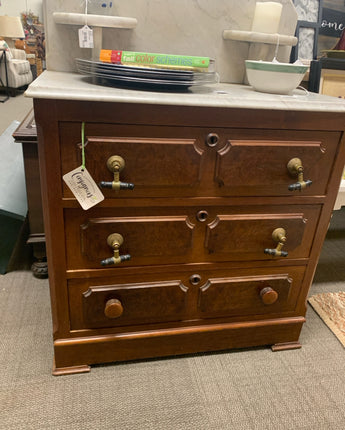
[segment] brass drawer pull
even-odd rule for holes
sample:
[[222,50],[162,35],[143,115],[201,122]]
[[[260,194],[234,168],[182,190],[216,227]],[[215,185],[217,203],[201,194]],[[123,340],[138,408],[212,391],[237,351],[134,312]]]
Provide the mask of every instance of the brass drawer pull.
[[99,186],[102,188],[109,188],[117,191],[125,189],[134,190],[134,184],[130,183],[120,182],[120,172],[124,169],[125,165],[124,159],[121,156],[115,155],[110,157],[107,161],[107,166],[108,170],[114,174],[114,180],[111,182],[100,181]]
[[109,299],[106,303],[104,311],[105,316],[112,319],[117,318],[121,316],[123,312],[123,307],[121,303],[118,299]]
[[287,167],[288,170],[291,176],[296,177],[298,178],[298,182],[294,184],[289,185],[288,188],[289,191],[293,191],[298,190],[300,191],[305,188],[311,186],[312,182],[313,181],[309,180],[304,181],[303,176],[303,168],[301,160],[298,158],[293,158],[288,162]]
[[102,259],[101,264],[102,266],[119,264],[124,261],[130,260],[131,258],[132,257],[128,254],[122,255],[119,254],[119,249],[123,242],[123,236],[117,233],[112,233],[114,234],[109,235],[107,239],[107,243],[114,251],[114,256],[103,260]]
[[278,297],[278,293],[270,287],[269,286],[264,288],[260,291],[260,297],[262,301],[265,305],[269,305],[273,304],[277,301]]
[[278,228],[273,231],[272,235],[272,239],[276,242],[278,243],[276,248],[274,249],[270,249],[266,248],[264,251],[265,254],[271,255],[275,257],[286,257],[288,256],[288,252],[284,251],[282,251],[282,247],[283,247],[286,241],[286,233],[284,229],[282,228]]
[[219,136],[215,133],[209,133],[206,138],[206,145],[210,147],[214,147],[218,144],[219,140]]

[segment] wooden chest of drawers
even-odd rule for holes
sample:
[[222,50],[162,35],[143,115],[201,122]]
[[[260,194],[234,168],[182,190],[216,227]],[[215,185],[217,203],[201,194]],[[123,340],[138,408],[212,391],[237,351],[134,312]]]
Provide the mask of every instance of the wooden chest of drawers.
[[[87,371],[95,363],[264,345],[270,345],[275,350],[300,347],[298,340],[305,319],[306,299],[329,222],[344,164],[343,130],[345,126],[344,113],[242,109],[227,107],[158,105],[143,103],[115,103],[35,99],[35,115],[38,129],[41,172],[54,331],[55,374]],[[80,134],[82,121],[86,124],[86,167],[96,182],[113,181],[113,175],[106,166],[110,156],[120,156],[126,161],[119,180],[134,184],[134,189],[113,190],[104,188],[105,200],[88,211],[82,209],[62,180],[63,175],[81,165]],[[109,264],[118,234],[124,240],[117,242],[118,254],[126,256],[120,264]]]

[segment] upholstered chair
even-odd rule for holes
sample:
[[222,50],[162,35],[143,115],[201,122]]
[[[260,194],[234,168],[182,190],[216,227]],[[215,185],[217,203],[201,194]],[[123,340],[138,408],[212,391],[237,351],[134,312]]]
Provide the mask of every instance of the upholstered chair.
[[[25,51],[13,48],[8,48],[6,42],[0,40],[0,48],[5,48],[5,51],[1,51],[1,54],[6,55],[7,77],[7,87],[10,89],[16,89],[27,85],[32,82],[33,79],[29,61],[26,59],[26,55]],[[0,66],[0,76],[2,81],[5,86],[6,84],[5,62],[3,57]]]

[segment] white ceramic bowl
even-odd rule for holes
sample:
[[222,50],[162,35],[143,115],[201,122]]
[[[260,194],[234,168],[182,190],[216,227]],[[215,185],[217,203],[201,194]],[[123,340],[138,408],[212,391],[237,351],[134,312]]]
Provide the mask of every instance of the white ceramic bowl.
[[251,86],[257,91],[268,93],[283,94],[288,94],[293,90],[299,86],[308,68],[308,66],[285,63],[279,63],[262,61],[246,60],[245,62],[248,81]]

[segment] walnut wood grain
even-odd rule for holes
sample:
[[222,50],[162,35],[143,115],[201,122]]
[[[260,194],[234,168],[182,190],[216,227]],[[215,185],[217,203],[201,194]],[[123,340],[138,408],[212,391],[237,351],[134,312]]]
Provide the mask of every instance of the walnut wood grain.
[[227,259],[232,260],[258,260],[272,258],[264,255],[264,248],[271,248],[276,246],[272,238],[272,233],[276,228],[283,227],[286,231],[287,240],[284,249],[290,252],[288,258],[308,257],[311,244],[310,239],[314,234],[319,216],[319,208],[307,206],[303,207],[295,206],[293,208],[297,213],[284,213],[285,207],[279,207],[265,206],[266,213],[252,213],[248,210],[241,214],[224,214],[218,215],[212,222],[208,223],[207,228],[205,242],[205,247],[210,254],[218,255],[227,255]]
[[292,346],[298,344],[298,339],[305,317],[234,324],[215,324],[203,326],[186,327],[177,329],[151,330],[140,331],[122,334],[110,334],[105,336],[81,337],[57,340],[54,343],[55,357],[56,363],[60,363],[60,373],[73,373],[73,366],[83,365],[84,363],[93,364],[101,362],[126,361],[140,358],[161,357],[178,354],[208,351],[226,350],[232,348],[239,348],[278,343],[278,339]]
[[[28,243],[32,245],[34,257],[39,261],[35,263],[32,269],[35,276],[42,277],[42,272],[39,267],[47,264],[42,262],[46,259],[45,238],[43,220],[43,215],[39,166],[37,142],[37,131],[35,122],[33,109],[32,108],[13,134],[16,144],[22,143],[26,189],[28,208],[29,234]],[[46,277],[46,272],[43,277]]]
[[[272,238],[272,232],[279,227],[284,227],[287,233],[287,241],[285,247],[289,254],[288,259],[309,258],[311,239],[315,232],[321,207],[317,205],[265,206],[245,206],[215,207],[206,206],[200,211],[200,206],[180,208],[173,207],[147,208],[123,208],[119,217],[112,217],[113,210],[106,208],[96,208],[85,213],[78,210],[65,210],[66,227],[67,259],[68,269],[100,268],[100,261],[110,256],[110,251],[106,241],[109,234],[119,233],[125,238],[120,252],[132,255],[131,260],[116,267],[118,271],[123,266],[133,266],[159,264],[190,263],[222,261],[236,261],[269,260],[273,258],[264,253],[265,248],[273,248],[277,245]],[[200,212],[207,212],[207,218],[197,219]]]
[[[87,328],[132,325],[156,322],[175,321],[183,319],[187,316],[186,307],[188,291],[188,287],[183,285],[181,281],[163,281],[161,282],[155,282],[126,284],[126,283],[112,285],[90,286],[87,291],[82,293],[83,319],[79,321],[73,317],[72,327],[75,329],[82,328]],[[71,308],[71,315],[76,314]],[[89,284],[85,283],[84,288]]]
[[[200,315],[205,318],[220,316],[232,316],[265,314],[282,312],[295,309],[296,291],[300,291],[304,272],[304,268],[289,268],[289,274],[283,274],[233,277],[216,278],[210,279],[200,288],[198,305],[200,310]],[[271,306],[268,307],[262,297],[262,291],[269,288],[276,292],[278,300],[271,302]],[[293,294],[290,289],[294,289]]]
[[279,140],[283,133],[273,131],[273,136],[277,135],[276,140],[238,140],[232,136],[224,147],[217,151],[216,172],[216,180],[223,189],[225,194],[260,195],[291,195],[288,186],[296,180],[289,172],[287,165],[292,158],[297,157],[303,160],[304,174],[313,181],[312,187],[303,190],[303,195],[316,195],[325,193],[332,165],[331,161],[334,157],[340,136],[325,132],[320,140],[313,142],[313,138],[321,138],[321,136],[310,135],[308,140],[303,140],[303,134],[298,141],[298,134],[290,135],[286,134],[286,140]]
[[[129,132],[121,127],[117,130],[112,130],[114,134],[112,137],[106,136],[96,137],[88,134],[86,147],[87,169],[97,183],[104,181],[113,181],[113,176],[106,166],[107,159],[114,155],[120,155],[125,161],[125,167],[121,173],[121,181],[134,183],[135,187],[131,192],[124,190],[117,193],[110,190],[101,190],[107,198],[116,198],[123,196],[134,198],[138,196],[143,196],[164,194],[165,195],[176,192],[188,192],[192,195],[199,184],[205,155],[193,135],[189,138],[159,138],[151,136],[146,138],[122,136]],[[73,169],[75,165],[81,164],[80,138],[79,124],[75,124],[71,130],[71,124],[61,124],[61,134],[67,138],[63,139],[62,150],[62,158],[63,172],[66,173]],[[64,196],[71,196],[71,192],[64,183]],[[97,131],[87,124],[86,133]],[[141,133],[132,127],[131,136]],[[109,132],[105,126],[100,124],[99,126],[105,133]],[[101,130],[97,130],[98,135]]]
[[[343,114],[328,112],[304,112],[196,107],[53,100],[34,100],[38,137],[52,308],[56,372],[67,373],[97,363],[262,345],[297,345],[306,310],[306,301],[329,222],[343,170],[345,157]],[[107,180],[106,159],[112,155],[125,155],[126,163],[123,180],[141,184],[132,191],[106,195],[106,200],[85,213],[62,185],[62,174],[80,165],[80,128],[82,120],[86,122],[86,133],[91,142],[86,147],[86,166],[101,180]],[[133,260],[115,268],[99,268],[95,262],[108,256],[107,236],[115,232],[123,234],[124,242],[121,248],[135,246]],[[286,169],[287,161],[296,156],[302,160],[306,175],[314,184],[300,193],[287,192],[285,186],[293,182]],[[275,259],[258,250],[273,247],[271,232],[280,227],[286,229],[289,255],[286,259]],[[120,300],[124,312],[117,318],[109,319],[103,313],[108,300]],[[278,293],[275,303],[264,304],[259,292],[268,287]],[[210,133],[218,136],[214,146],[207,146],[207,137]],[[197,220],[199,211],[207,212],[207,220]],[[201,277],[199,282],[190,282],[196,274]],[[83,294],[93,288],[93,294]],[[134,251],[123,249],[132,255]]]

